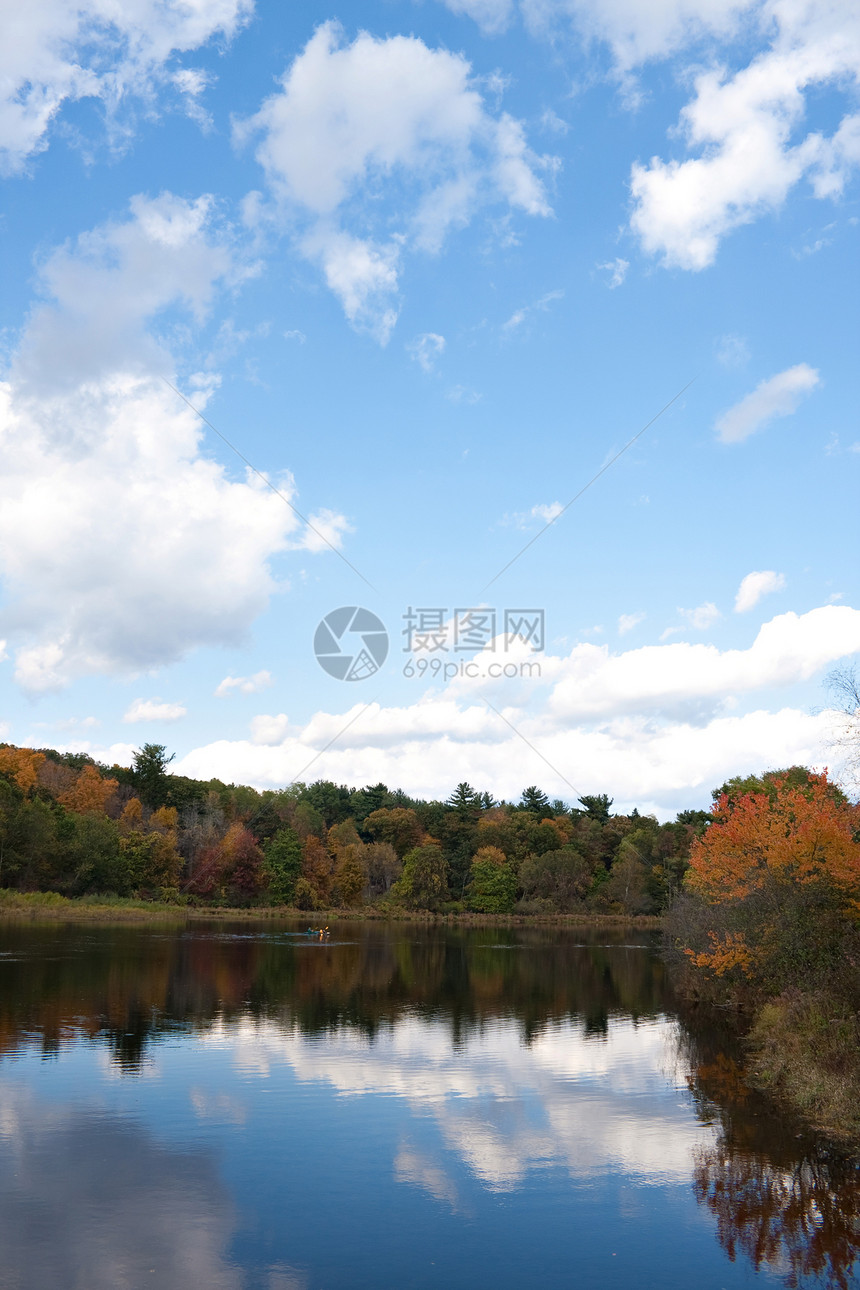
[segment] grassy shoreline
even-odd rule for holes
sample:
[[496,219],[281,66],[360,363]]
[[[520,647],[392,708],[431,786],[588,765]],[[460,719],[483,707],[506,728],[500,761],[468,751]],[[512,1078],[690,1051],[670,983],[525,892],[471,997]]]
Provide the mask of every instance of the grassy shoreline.
[[487,926],[581,926],[632,927],[658,931],[662,926],[662,918],[653,915],[581,914],[488,915],[466,912],[438,914],[427,911],[410,911],[393,907],[383,909],[372,907],[308,911],[286,906],[230,907],[175,905],[113,897],[68,898],[56,893],[24,893],[0,888],[0,919],[7,918],[46,921],[117,922],[172,922],[180,925],[197,921],[239,921],[244,922],[305,921],[315,927],[336,921],[394,923],[406,922],[426,925]]

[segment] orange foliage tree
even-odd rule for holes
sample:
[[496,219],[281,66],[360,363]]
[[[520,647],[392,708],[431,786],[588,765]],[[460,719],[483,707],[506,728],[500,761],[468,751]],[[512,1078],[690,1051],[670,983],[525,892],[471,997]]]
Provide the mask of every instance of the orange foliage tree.
[[74,784],[66,791],[61,793],[58,800],[64,806],[77,813],[95,812],[104,814],[108,804],[118,788],[118,780],[111,778],[105,780],[94,766],[85,765],[80,772]]
[[45,761],[45,754],[30,749],[8,746],[0,748],[0,773],[14,780],[18,788],[27,793],[35,787],[38,781],[39,769]]
[[[852,806],[825,774],[807,773],[802,783],[794,773],[766,777],[760,789],[732,798],[723,793],[714,804],[712,823],[692,847],[687,889],[710,909],[712,915],[707,948],[688,947],[686,952],[696,966],[708,968],[719,977],[736,969],[745,978],[756,979],[776,955],[799,966],[824,949],[820,943],[824,915],[832,932],[835,920],[856,922],[860,911],[860,808]],[[789,955],[785,951],[792,936],[795,942]]]
[[251,833],[239,821],[229,826],[224,836],[200,855],[195,872],[186,882],[184,888],[189,894],[209,897],[216,896],[228,904],[246,905],[263,890],[267,881],[263,866],[263,854]]

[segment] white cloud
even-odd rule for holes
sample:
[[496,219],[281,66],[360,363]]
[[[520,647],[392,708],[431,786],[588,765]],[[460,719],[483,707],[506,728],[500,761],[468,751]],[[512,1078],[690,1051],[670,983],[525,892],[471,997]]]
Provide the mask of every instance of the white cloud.
[[167,70],[174,56],[201,47],[217,34],[230,39],[253,12],[253,0],[192,0],[143,0],[119,5],[110,0],[41,0],[36,4],[3,4],[0,14],[0,171],[18,173],[32,155],[46,148],[50,127],[65,102],[89,98],[98,99],[110,118],[132,96],[149,97],[161,83],[171,82],[179,89],[192,115],[200,119],[199,97],[204,87],[204,74],[195,69]]
[[618,257],[614,261],[598,264],[597,268],[608,272],[610,276],[607,285],[610,289],[615,289],[622,285],[625,280],[629,265],[628,260]]
[[718,418],[715,427],[718,438],[725,443],[741,442],[764,427],[775,418],[790,415],[796,410],[802,398],[819,384],[819,375],[817,370],[801,363],[761,382],[752,392]]
[[228,696],[235,691],[245,695],[255,694],[272,685],[273,681],[270,672],[266,670],[262,670],[249,677],[239,677],[227,676],[219,683],[214,692],[215,697],[223,698]]
[[563,506],[560,502],[556,501],[550,504],[537,504],[531,508],[531,515],[542,520],[548,524],[558,517],[564,510]]
[[697,630],[705,630],[722,616],[713,602],[706,602],[700,606],[690,609],[679,609],[679,613]]
[[547,293],[532,304],[521,307],[512,314],[502,326],[503,334],[509,335],[520,328],[535,312],[546,312],[554,301],[562,299],[565,291],[557,289]]
[[647,617],[644,612],[636,612],[629,614],[622,614],[618,620],[618,634],[622,635],[626,634],[632,630]]
[[301,529],[298,539],[293,539],[288,543],[289,549],[304,550],[314,553],[324,553],[328,550],[341,548],[344,534],[354,532],[353,527],[344,516],[327,508],[310,514],[307,525]]
[[[763,625],[749,648],[721,651],[710,645],[677,642],[612,653],[606,645],[578,643],[567,656],[534,655],[525,650],[475,656],[478,664],[527,656],[540,663],[541,675],[531,680],[504,681],[487,676],[457,678],[444,691],[428,692],[407,706],[386,708],[358,701],[346,712],[316,714],[305,726],[290,726],[285,716],[258,718],[251,740],[220,741],[190,752],[178,768],[182,773],[272,786],[292,782],[314,758],[313,775],[357,785],[382,781],[422,796],[447,796],[453,784],[476,774],[499,796],[517,797],[526,782],[539,782],[553,795],[569,799],[582,792],[611,792],[619,803],[655,809],[664,815],[707,799],[707,791],[730,775],[791,763],[824,764],[830,727],[826,713],[813,715],[789,706],[771,712],[755,707],[756,692],[803,683],[839,659],[860,650],[860,611],[844,606],[824,606],[803,615],[784,614]],[[484,695],[506,718],[510,726],[481,700]],[[750,703],[750,711],[738,711],[740,700]]]
[[[176,660],[198,645],[239,644],[278,586],[270,561],[291,548],[319,549],[319,537],[306,532],[293,512],[252,473],[238,483],[203,450],[203,425],[159,376],[173,373],[173,359],[146,329],[147,320],[179,305],[202,317],[220,283],[239,281],[249,270],[227,236],[217,231],[208,197],[191,202],[164,193],[156,199],[135,197],[128,220],[108,223],[49,257],[42,272],[42,286],[53,299],[32,312],[6,382],[0,384],[0,446],[5,466],[0,482],[0,572],[6,591],[1,630],[16,643],[16,680],[31,692],[57,688],[78,674],[134,673]],[[211,374],[197,382],[195,397],[201,407],[218,380]],[[324,514],[318,518],[335,541],[346,522]],[[289,497],[296,491],[289,478],[280,486]]]
[[[692,629],[699,631],[706,630],[721,617],[721,613],[713,602],[706,602],[699,606],[688,609],[679,607],[677,612]],[[661,634],[660,641],[666,641],[685,630],[683,626],[674,626],[667,629]]]
[[539,521],[544,525],[549,524],[563,512],[564,507],[558,500],[552,503],[546,504],[539,503],[530,508],[529,512],[515,512],[504,516],[501,522],[503,525],[512,526],[523,530],[527,530],[534,527],[535,521]]
[[287,737],[290,723],[286,714],[281,713],[276,715],[260,715],[252,719],[251,726],[251,740],[256,745],[271,746],[281,744]]
[[485,35],[498,35],[506,31],[510,24],[515,11],[514,0],[443,0],[446,7],[455,14],[469,17],[475,21]]
[[434,370],[436,361],[444,352],[447,343],[442,335],[435,333],[423,333],[406,347],[410,355],[419,365],[428,374]]
[[0,640],[0,662],[6,661],[9,657],[9,655],[6,649],[6,640]]
[[522,13],[527,26],[534,35],[553,36],[565,25],[571,24],[580,36],[591,42],[600,41],[610,46],[615,72],[625,80],[636,67],[653,60],[663,59],[707,35],[718,37],[732,35],[742,13],[754,6],[755,0],[658,0],[645,5],[639,0],[521,0]]
[[181,94],[186,114],[199,125],[203,131],[211,130],[213,123],[211,115],[203,106],[201,100],[203,94],[210,84],[210,76],[200,69],[185,68],[173,74],[171,80]]
[[122,719],[126,723],[149,722],[174,722],[187,715],[187,708],[179,703],[162,702],[159,698],[148,700],[138,698],[132,702]]
[[735,613],[741,613],[749,611],[766,595],[784,589],[786,585],[786,580],[783,574],[772,571],[754,571],[744,577],[737,592],[734,608]]
[[326,223],[321,223],[303,240],[302,249],[309,258],[317,261],[322,268],[327,285],[338,298],[350,323],[369,332],[382,345],[386,344],[397,321],[398,311],[389,303],[398,286],[397,267],[401,249],[396,242],[381,246],[331,227]]
[[540,124],[543,130],[553,133],[564,135],[568,133],[570,129],[569,123],[562,118],[552,109],[548,108],[542,114],[540,120]]
[[281,90],[265,101],[256,115],[234,127],[238,141],[261,135],[256,153],[285,216],[305,226],[298,243],[304,254],[321,266],[328,284],[338,297],[350,322],[385,343],[396,321],[400,262],[405,248],[438,252],[449,229],[467,224],[481,204],[494,203],[532,215],[549,215],[546,193],[537,171],[551,162],[530,153],[521,124],[506,113],[491,115],[470,76],[470,66],[461,55],[430,48],[414,36],[378,39],[363,31],[348,45],[336,22],[323,23],[283,76]]
[[849,112],[829,138],[817,131],[800,135],[808,96],[824,90],[851,93],[860,81],[860,12],[852,0],[836,0],[826,5],[810,5],[797,0],[768,0],[756,12],[761,31],[771,35],[771,44],[734,75],[723,65],[709,66],[694,77],[695,95],[681,112],[681,131],[690,149],[700,149],[701,155],[681,161],[653,157],[649,164],[634,163],[631,174],[631,189],[635,207],[630,224],[647,252],[661,255],[665,265],[700,271],[714,262],[722,238],[733,230],[782,205],[791,189],[806,176],[817,198],[839,196],[851,171],[860,163],[860,114]]

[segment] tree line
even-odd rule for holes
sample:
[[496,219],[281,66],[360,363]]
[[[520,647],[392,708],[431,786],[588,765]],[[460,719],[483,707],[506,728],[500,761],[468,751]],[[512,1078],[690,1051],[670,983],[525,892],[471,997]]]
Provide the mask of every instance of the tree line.
[[131,767],[104,766],[86,755],[0,745],[0,887],[82,896],[99,893],[172,902],[230,906],[283,905],[309,911],[379,905],[437,912],[517,913],[617,912],[640,915],[662,912],[681,889],[693,844],[708,824],[707,812],[686,810],[664,825],[652,815],[612,813],[613,800],[606,794],[581,797],[575,806],[549,799],[537,786],[528,786],[516,803],[495,800],[491,794],[461,782],[446,801],[426,801],[379,784],[357,789],[324,780],[261,792],[250,787],[172,774],[165,746],[147,743],[135,753]]

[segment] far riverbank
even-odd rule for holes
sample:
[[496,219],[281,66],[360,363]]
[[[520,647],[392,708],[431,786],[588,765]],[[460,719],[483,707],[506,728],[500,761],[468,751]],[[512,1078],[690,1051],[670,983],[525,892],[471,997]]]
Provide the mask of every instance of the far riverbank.
[[0,918],[98,922],[169,922],[175,925],[193,921],[254,922],[291,921],[318,928],[335,921],[364,922],[400,922],[475,927],[487,926],[628,927],[649,930],[661,930],[663,917],[654,915],[596,914],[477,914],[472,912],[434,913],[427,911],[411,911],[392,906],[387,908],[371,907],[306,911],[288,906],[261,906],[239,907],[182,905],[109,897],[68,898],[56,893],[23,893],[0,888]]

